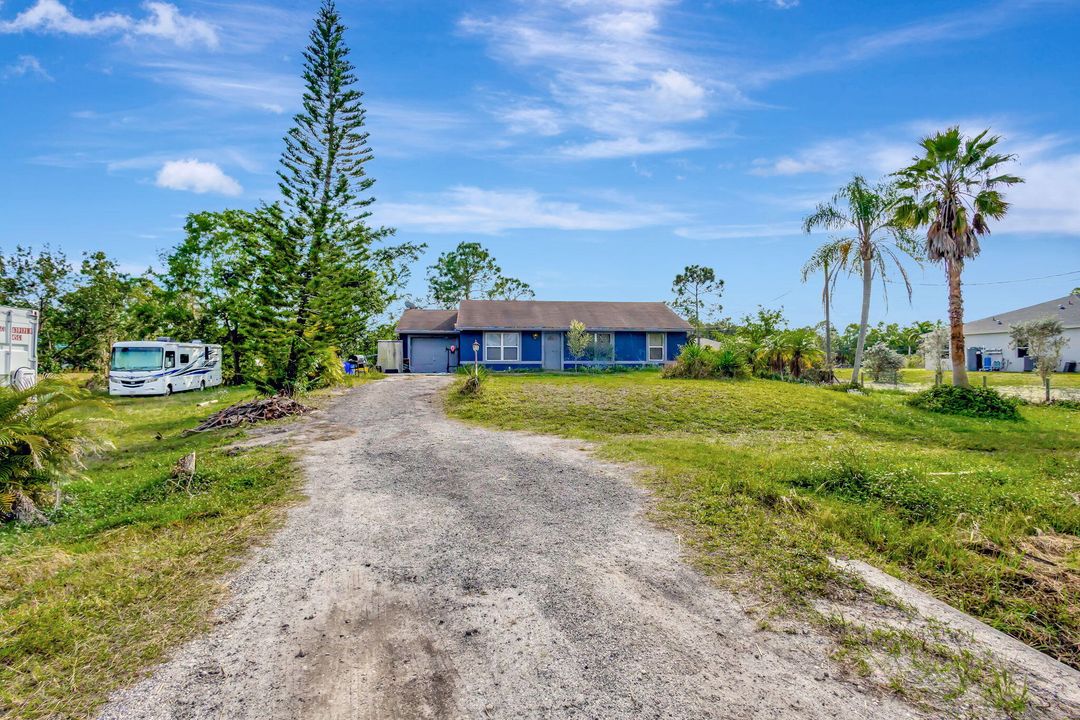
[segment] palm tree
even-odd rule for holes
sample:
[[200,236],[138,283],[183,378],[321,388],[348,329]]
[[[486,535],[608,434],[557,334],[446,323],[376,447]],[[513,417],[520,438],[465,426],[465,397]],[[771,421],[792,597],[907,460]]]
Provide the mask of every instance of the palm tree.
[[804,231],[808,233],[817,228],[832,230],[852,229],[855,235],[845,240],[851,243],[852,257],[849,267],[851,273],[861,275],[863,288],[859,332],[851,380],[852,385],[858,385],[868,326],[872,285],[875,274],[879,276],[885,290],[887,281],[887,264],[893,263],[903,280],[910,301],[912,290],[908,276],[901,262],[900,253],[906,254],[919,261],[916,245],[904,226],[898,223],[895,216],[895,207],[898,201],[897,188],[891,184],[870,185],[864,178],[856,174],[850,182],[839,190],[829,203],[819,204],[815,211],[804,219]]
[[822,297],[825,319],[825,364],[830,373],[829,383],[833,381],[831,375],[833,358],[832,351],[831,296],[840,270],[849,265],[852,245],[851,240],[842,239],[830,241],[818,247],[802,268],[802,282],[807,282],[810,276],[821,270],[824,277]]
[[819,344],[820,340],[816,332],[809,328],[798,328],[783,332],[782,342],[783,352],[794,378],[800,378],[803,370],[822,359],[822,351]]
[[0,388],[0,516],[10,515],[23,522],[34,524],[46,521],[36,506],[51,490],[55,508],[60,503],[61,485],[65,480],[78,476],[83,454],[101,447],[88,430],[90,425],[85,418],[72,413],[77,409],[100,407],[100,403],[92,399],[87,391],[55,381],[45,380],[30,388],[23,390]]
[[899,199],[896,208],[896,221],[907,228],[928,227],[925,245],[926,256],[932,261],[944,263],[948,282],[948,297],[953,385],[968,387],[965,352],[961,276],[965,260],[975,258],[980,252],[978,236],[990,233],[986,218],[998,220],[1004,217],[1009,206],[998,187],[1024,182],[1022,178],[1009,174],[999,174],[1001,166],[1016,159],[1015,155],[994,152],[1000,136],[988,136],[988,129],[971,138],[963,136],[957,126],[921,140],[924,156],[913,158],[912,164],[896,173],[898,189],[909,193]]

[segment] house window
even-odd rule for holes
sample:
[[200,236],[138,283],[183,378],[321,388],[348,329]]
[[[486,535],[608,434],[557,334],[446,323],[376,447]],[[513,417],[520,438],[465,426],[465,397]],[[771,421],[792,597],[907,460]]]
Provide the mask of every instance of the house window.
[[1026,347],[1017,347],[1017,358],[1023,358],[1028,356],[1029,348],[1025,346]]
[[487,332],[485,336],[485,361],[519,361],[520,333],[496,332]]
[[665,333],[647,333],[648,357],[648,361],[663,361],[665,358]]

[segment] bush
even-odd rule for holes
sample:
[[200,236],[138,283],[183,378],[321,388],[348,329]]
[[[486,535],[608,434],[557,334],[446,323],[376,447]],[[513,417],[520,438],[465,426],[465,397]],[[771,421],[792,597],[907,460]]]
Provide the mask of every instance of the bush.
[[665,367],[662,374],[668,378],[708,379],[715,378],[741,378],[748,376],[748,365],[744,356],[738,348],[727,347],[717,350],[695,344],[688,344],[683,346],[675,362]]
[[939,385],[916,394],[909,399],[908,403],[915,407],[934,412],[971,417],[1016,420],[1020,419],[1019,407],[1020,403],[1017,399],[1004,396],[992,388],[981,388],[959,387],[948,385]]
[[832,385],[837,382],[834,371],[830,368],[826,367],[814,367],[804,370],[801,377],[808,382],[815,384],[825,384]]
[[866,350],[864,358],[864,363],[866,370],[875,382],[889,382],[894,383],[899,381],[899,370],[905,366],[905,358],[881,341]]
[[44,380],[33,387],[23,390],[0,388],[0,520],[14,519],[33,523],[45,521],[36,506],[52,497],[54,505],[59,505],[61,485],[68,480],[79,477],[84,454],[102,447],[94,437],[91,422],[74,412],[86,408],[103,408],[100,402],[91,398],[89,392],[55,380]]
[[488,375],[488,371],[485,367],[479,366],[459,366],[458,373],[463,379],[458,389],[459,394],[466,396],[476,396],[480,394],[487,379]]

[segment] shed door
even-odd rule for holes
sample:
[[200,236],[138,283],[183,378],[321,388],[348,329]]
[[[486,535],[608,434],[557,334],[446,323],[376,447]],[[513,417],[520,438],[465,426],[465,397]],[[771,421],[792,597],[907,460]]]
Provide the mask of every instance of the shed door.
[[449,359],[449,370],[455,369],[458,364],[458,352],[449,353],[449,347],[457,345],[458,341],[457,337],[413,337],[410,350],[410,368],[411,372],[428,373],[444,373],[448,371],[448,357]]

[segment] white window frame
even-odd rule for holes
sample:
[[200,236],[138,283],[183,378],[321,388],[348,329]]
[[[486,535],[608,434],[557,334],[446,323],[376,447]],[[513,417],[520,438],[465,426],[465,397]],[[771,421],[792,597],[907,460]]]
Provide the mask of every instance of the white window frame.
[[[516,363],[521,362],[521,332],[508,332],[496,331],[484,333],[484,351],[485,362],[499,362]],[[512,359],[505,359],[505,352],[507,348],[514,348],[516,357]],[[498,350],[498,358],[492,357],[492,350]],[[513,338],[513,343],[506,343],[507,338]]]
[[[646,349],[647,347],[646,358],[646,362],[663,362],[666,358],[666,333],[662,332],[646,332]],[[660,349],[660,357],[656,358],[652,358],[652,349]],[[652,344],[653,336],[659,336],[660,340],[659,346]]]

